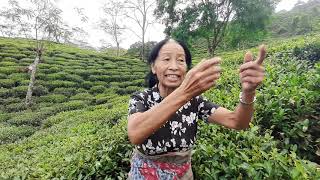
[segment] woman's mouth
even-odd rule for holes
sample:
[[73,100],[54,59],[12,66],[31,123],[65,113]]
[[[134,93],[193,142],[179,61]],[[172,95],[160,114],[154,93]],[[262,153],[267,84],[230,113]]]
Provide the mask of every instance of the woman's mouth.
[[173,74],[169,74],[164,76],[168,78],[167,79],[171,81],[175,81],[179,80],[180,76],[178,75]]

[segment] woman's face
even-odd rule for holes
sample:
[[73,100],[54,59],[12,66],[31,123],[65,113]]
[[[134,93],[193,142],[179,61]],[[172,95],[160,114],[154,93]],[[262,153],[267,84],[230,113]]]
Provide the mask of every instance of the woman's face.
[[158,56],[154,63],[151,65],[152,71],[155,75],[156,74],[159,81],[159,86],[161,86],[164,88],[170,88],[174,89],[180,86],[182,82],[183,81],[187,71],[187,66],[185,54],[184,50],[181,45],[173,41],[168,41],[167,43],[163,45],[159,52]]

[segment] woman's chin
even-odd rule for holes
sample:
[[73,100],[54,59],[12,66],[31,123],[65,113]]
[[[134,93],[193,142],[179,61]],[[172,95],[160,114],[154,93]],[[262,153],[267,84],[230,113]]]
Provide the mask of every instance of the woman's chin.
[[168,82],[164,84],[166,87],[171,88],[178,88],[181,84],[181,82],[179,81],[175,82]]

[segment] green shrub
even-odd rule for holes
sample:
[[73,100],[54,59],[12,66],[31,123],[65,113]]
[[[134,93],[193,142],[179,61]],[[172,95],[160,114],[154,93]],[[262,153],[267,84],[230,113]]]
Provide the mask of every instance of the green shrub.
[[0,67],[0,73],[10,75],[8,74],[17,73],[19,72],[19,68],[15,66],[10,66],[6,67]]
[[46,86],[47,88],[48,86],[49,90],[52,90],[56,88],[63,87],[68,88],[77,87],[77,84],[74,82],[66,81],[58,80],[54,80],[56,81],[51,81],[47,83],[46,82]]
[[19,126],[25,125],[32,126],[39,126],[41,125],[41,121],[45,119],[47,116],[47,114],[46,113],[38,112],[26,111],[28,112],[21,112],[16,115],[17,116],[13,116],[6,122],[12,125]]
[[28,57],[24,54],[15,53],[11,55],[13,56],[12,57],[18,60]]
[[0,72],[0,79],[6,79],[7,77],[7,75],[5,74],[1,74]]
[[194,171],[195,179],[242,179],[262,179],[266,178],[275,179],[296,179],[299,177],[303,179],[312,179],[320,176],[319,172],[317,172],[315,163],[299,160],[294,152],[282,151],[278,150],[276,142],[268,132],[263,136],[259,136],[259,128],[256,126],[246,131],[242,131],[238,132],[233,130],[228,130],[221,127],[204,125],[200,125],[200,138],[198,138],[197,145],[193,153],[192,162]]
[[19,82],[19,85],[22,86],[28,86],[30,82],[30,80],[23,80]]
[[118,95],[111,93],[107,94],[109,93],[104,93],[102,94],[98,94],[95,96],[95,100],[96,104],[101,104],[106,103],[111,99],[117,97]]
[[[122,153],[123,150],[129,149],[131,145],[127,143],[127,138],[124,134],[124,131],[120,131],[120,128],[124,130],[125,126],[122,126],[116,130],[111,131],[108,127],[113,126],[112,122],[118,121],[128,109],[125,107],[115,110],[102,109],[91,111],[87,111],[67,112],[59,114],[54,121],[59,122],[53,126],[42,131],[37,132],[27,140],[15,145],[9,144],[4,146],[0,146],[1,155],[0,156],[0,178],[9,179],[22,177],[29,178],[46,178],[51,179],[55,177],[59,177],[69,179],[90,177],[95,180],[94,176],[102,178],[107,173],[110,177],[112,171],[112,177],[122,174],[122,177],[125,177],[123,168],[127,171],[130,167],[128,158],[124,158],[124,155],[130,156],[130,152]],[[119,166],[124,162],[126,166]],[[103,173],[103,169],[109,170]],[[109,141],[112,146],[107,145]],[[19,166],[15,165],[19,162]],[[100,172],[95,170],[101,170]]]
[[[5,57],[1,60],[3,61],[14,62],[16,62],[16,59],[10,56],[13,56],[11,55],[11,54],[7,56],[9,57]],[[1,55],[1,54],[0,53],[0,55]]]
[[[1,111],[0,112],[0,123],[6,122],[7,120],[11,118],[11,114]],[[5,108],[0,108],[3,109]]]
[[56,73],[61,71],[61,68],[60,68],[56,66],[52,67],[46,72],[51,73]]
[[17,86],[19,87],[15,87],[11,89],[10,90],[10,95],[16,97],[24,98],[26,96],[28,88],[28,86]]
[[115,91],[120,95],[131,94],[137,91],[141,90],[141,87],[131,86],[129,86],[125,88],[120,88]]
[[293,51],[294,56],[295,56],[299,59],[303,60],[307,60],[313,64],[319,61],[320,61],[320,42],[313,42],[315,43],[308,44],[305,46],[300,48],[296,46]]
[[85,81],[81,83],[81,87],[86,89],[90,89],[93,85],[92,86],[92,82],[88,81]]
[[76,94],[83,93],[87,93],[89,92],[85,89],[83,88],[79,88],[78,89],[77,88],[75,92]]
[[45,87],[41,85],[37,85],[39,86],[34,86],[33,89],[33,95],[36,96],[43,96],[49,93],[48,89]]
[[66,96],[65,96],[61,94],[47,94],[49,95],[41,96],[36,100],[39,102],[47,102],[58,103],[65,102],[67,100]]
[[16,81],[29,80],[30,77],[29,74],[25,73],[13,73],[15,74],[11,74],[8,76],[8,80],[9,79]]
[[8,105],[5,106],[6,111],[9,112],[17,112],[22,111],[27,109],[27,107],[25,103],[26,102],[20,102],[16,103],[12,103]]
[[24,62],[30,64],[34,62],[34,59],[30,58],[23,58],[19,60],[19,63],[23,63]]
[[88,104],[86,101],[76,100],[71,100],[73,101],[69,101],[61,104],[60,110],[63,111],[69,111],[79,109],[85,108]]
[[0,123],[0,144],[12,143],[18,140],[28,137],[34,133],[37,129],[31,126],[9,126],[1,125]]
[[10,88],[15,86],[15,81],[11,79],[0,79],[0,88]]
[[16,66],[17,64],[17,63],[10,61],[4,61],[0,62],[0,67],[3,66]]
[[264,95],[258,98],[257,109],[257,123],[265,129],[272,129],[273,131],[272,135],[279,139],[283,148],[288,149],[293,145],[298,147],[297,152],[299,156],[315,162],[319,162],[319,156],[315,154],[319,147],[317,139],[320,139],[320,122],[315,117],[319,116],[319,111],[316,110],[318,109],[320,100],[317,82],[320,82],[320,77],[316,75],[317,71],[313,69],[308,69],[305,61],[296,61],[288,56],[283,56],[283,58],[278,60],[277,64],[267,67],[268,75],[269,79],[264,82],[265,87],[260,89],[260,92]]
[[63,72],[57,72],[59,73],[55,73],[47,75],[46,79],[49,80],[61,80],[70,81],[77,82],[81,82],[83,81],[81,76],[77,75],[73,75]]
[[0,96],[1,98],[5,98],[9,97],[10,94],[9,89],[1,88],[0,89]]
[[93,100],[93,96],[91,94],[87,93],[79,93],[75,95],[71,97],[70,96],[70,100],[78,100],[87,101],[91,102]]
[[53,93],[57,94],[61,94],[69,97],[75,94],[77,93],[75,92],[79,89],[73,88],[55,88],[53,92]]
[[106,89],[105,87],[100,85],[101,86],[94,86],[90,88],[89,92],[92,94],[96,94],[104,92]]
[[19,98],[9,97],[7,98],[1,98],[0,100],[0,104],[7,105],[14,103],[18,103],[23,101],[23,100]]

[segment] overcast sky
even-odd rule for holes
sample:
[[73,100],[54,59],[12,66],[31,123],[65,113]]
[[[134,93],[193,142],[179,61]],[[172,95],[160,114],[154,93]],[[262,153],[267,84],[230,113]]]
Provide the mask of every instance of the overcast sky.
[[[109,36],[101,31],[96,25],[102,15],[103,17],[102,8],[103,4],[108,3],[108,0],[56,0],[58,6],[62,9],[63,13],[63,18],[65,22],[72,26],[79,26],[84,28],[89,34],[87,40],[91,46],[96,47],[101,46],[101,38],[107,42],[112,42]],[[146,37],[146,41],[158,41],[164,38],[166,36],[163,34],[164,26],[158,23],[156,23],[148,28]],[[127,31],[124,35],[123,40],[120,46],[124,48],[129,48],[132,43],[139,41],[139,38],[131,32]],[[298,0],[282,0],[278,5],[276,9],[277,12],[281,10],[290,10]],[[88,23],[82,23],[78,17],[74,8],[83,8],[85,16],[88,16]],[[130,27],[136,32],[140,32],[136,25],[126,20],[125,24]],[[0,6],[6,6],[8,0],[0,0],[1,4]],[[22,3],[26,0],[17,0]],[[304,0],[302,1],[308,1]]]

